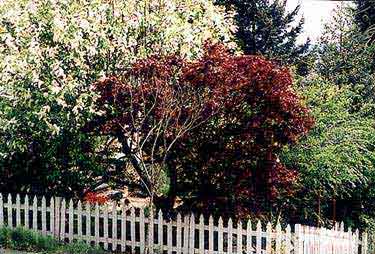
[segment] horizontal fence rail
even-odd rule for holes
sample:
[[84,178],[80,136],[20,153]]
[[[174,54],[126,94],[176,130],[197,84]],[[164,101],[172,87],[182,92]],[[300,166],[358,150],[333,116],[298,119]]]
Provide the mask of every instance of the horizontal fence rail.
[[360,234],[358,230],[353,232],[349,227],[345,232],[343,223],[332,229],[310,227],[297,224],[292,227],[288,225],[283,229],[280,224],[273,226],[269,223],[263,226],[259,220],[256,224],[249,221],[245,223],[239,222],[234,223],[231,219],[225,221],[220,217],[217,221],[212,217],[196,216],[192,214],[183,216],[179,213],[173,221],[164,218],[162,211],[155,212],[151,210],[138,209],[114,202],[103,205],[78,202],[57,197],[48,199],[44,197],[15,196],[0,194],[0,227],[5,226],[13,228],[20,226],[40,232],[45,235],[52,235],[61,240],[68,242],[82,240],[92,245],[100,246],[107,250],[144,254],[146,253],[191,254],[195,253],[210,254],[244,253],[249,254],[367,254],[367,233]]

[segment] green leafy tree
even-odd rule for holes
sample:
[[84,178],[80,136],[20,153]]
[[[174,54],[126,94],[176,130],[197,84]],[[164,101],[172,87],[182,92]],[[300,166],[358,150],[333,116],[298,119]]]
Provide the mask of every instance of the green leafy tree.
[[353,105],[350,107],[354,110],[366,110],[373,114],[372,105],[374,101],[375,88],[374,64],[373,58],[375,51],[375,46],[366,44],[366,37],[362,35],[358,27],[354,21],[354,11],[346,6],[343,6],[336,11],[332,22],[326,25],[325,30],[317,46],[316,50],[317,54],[316,71],[320,75],[329,83],[339,86],[349,86],[353,93]]
[[309,41],[301,45],[297,45],[297,39],[302,31],[304,22],[303,18],[296,22],[300,7],[299,5],[289,13],[286,9],[286,1],[276,0],[277,1],[263,0],[219,0],[218,3],[224,5],[229,9],[236,11],[235,17],[238,28],[236,35],[239,44],[245,54],[254,55],[259,54],[278,61],[285,64],[296,63],[299,57],[307,53]]
[[[223,8],[214,5],[211,1],[195,0],[186,3],[179,1],[106,1],[102,0],[86,1],[20,0],[1,2],[0,9],[0,189],[11,190],[41,192],[49,191],[69,195],[79,194],[107,173],[107,169],[112,159],[105,139],[82,133],[81,127],[97,113],[92,106],[96,98],[89,85],[101,78],[121,73],[137,59],[153,54],[165,54],[174,53],[187,58],[195,58],[201,54],[203,41],[209,39],[221,41],[233,48],[232,33],[235,29],[230,15],[225,13]],[[21,184],[14,185],[15,180]]]
[[[316,221],[323,222],[334,217],[334,210],[340,211],[335,219],[339,220],[355,219],[358,223],[358,212],[362,210],[361,196],[368,192],[367,188],[373,184],[374,178],[373,173],[375,169],[374,165],[375,159],[375,133],[373,117],[364,116],[362,112],[351,112],[351,106],[355,97],[350,87],[343,85],[339,87],[331,84],[319,78],[313,78],[312,80],[304,81],[300,87],[307,104],[315,120],[315,126],[309,133],[298,145],[285,149],[281,156],[288,167],[298,169],[300,180],[301,190],[300,195],[296,195],[295,212],[300,216],[298,220]],[[334,206],[337,199],[337,208]],[[369,201],[372,196],[368,195]]]

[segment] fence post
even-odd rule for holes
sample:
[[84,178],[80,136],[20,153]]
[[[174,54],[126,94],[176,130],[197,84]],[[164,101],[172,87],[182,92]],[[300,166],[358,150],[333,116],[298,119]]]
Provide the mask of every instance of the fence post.
[[54,205],[55,210],[54,215],[54,230],[53,235],[56,237],[54,238],[60,239],[60,205],[61,199],[60,197],[56,197],[54,200],[55,204]]
[[296,224],[295,227],[295,235],[294,239],[295,243],[295,254],[303,254],[303,241],[302,239],[303,235],[302,228],[300,224]]

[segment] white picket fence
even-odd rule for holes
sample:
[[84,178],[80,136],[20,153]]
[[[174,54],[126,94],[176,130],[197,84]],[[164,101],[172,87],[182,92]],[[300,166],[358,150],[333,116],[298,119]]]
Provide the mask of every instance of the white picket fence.
[[39,231],[43,234],[52,235],[61,240],[67,241],[82,240],[88,243],[102,246],[106,250],[120,251],[130,253],[146,253],[191,254],[195,253],[210,254],[238,253],[259,254],[366,254],[367,236],[364,232],[361,236],[358,230],[354,232],[350,229],[344,230],[343,224],[333,229],[317,228],[296,224],[293,228],[289,225],[283,229],[279,224],[274,227],[269,223],[263,226],[259,220],[255,225],[248,221],[245,225],[240,222],[234,224],[231,219],[224,222],[221,217],[215,221],[211,215],[208,219],[202,216],[196,217],[192,214],[188,216],[182,216],[178,214],[175,220],[165,220],[161,211],[155,213],[113,203],[105,205],[92,205],[88,203],[83,204],[79,201],[75,203],[71,200],[56,198],[35,197],[31,199],[27,196],[4,196],[0,194],[0,226],[17,227],[21,226]]

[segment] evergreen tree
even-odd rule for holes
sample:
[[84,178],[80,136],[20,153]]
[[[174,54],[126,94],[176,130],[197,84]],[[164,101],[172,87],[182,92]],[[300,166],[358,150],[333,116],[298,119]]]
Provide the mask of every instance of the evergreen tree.
[[301,34],[303,27],[304,19],[296,20],[300,9],[300,5],[290,12],[286,11],[286,0],[218,0],[217,3],[223,5],[228,9],[236,11],[236,19],[238,30],[236,35],[238,42],[245,54],[255,55],[260,54],[272,59],[276,60],[284,64],[292,64],[297,63],[298,57],[303,55],[307,52],[309,44],[309,39],[303,45],[297,45],[297,37]]
[[355,2],[355,6],[354,8],[356,11],[355,19],[357,24],[361,31],[362,32],[367,35],[368,39],[369,40],[373,42],[375,39],[375,1],[371,0],[356,0]]

